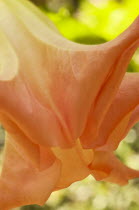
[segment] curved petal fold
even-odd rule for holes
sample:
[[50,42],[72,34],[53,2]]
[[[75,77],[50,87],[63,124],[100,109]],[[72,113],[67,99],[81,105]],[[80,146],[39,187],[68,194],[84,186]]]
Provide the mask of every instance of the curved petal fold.
[[125,75],[126,69],[130,61],[132,56],[139,45],[139,16],[128,29],[115,39],[104,44],[91,46],[78,44],[67,40],[61,36],[57,30],[49,20],[36,8],[29,1],[23,0],[5,0],[0,2],[0,120],[8,133],[6,141],[5,155],[2,172],[0,180],[0,209],[5,210],[19,206],[36,203],[42,205],[47,199],[52,191],[60,189],[68,186],[74,182],[83,179],[91,173],[97,180],[105,180],[117,183],[122,185],[127,183],[128,180],[139,176],[139,172],[128,168],[121,163],[116,157],[113,152],[117,147],[122,138],[125,136],[129,129],[139,118],[139,73]]
[[16,54],[10,43],[2,31],[0,31],[0,82],[3,81],[7,81],[11,80],[17,75],[18,71],[18,59]]
[[129,168],[122,163],[112,152],[106,151],[100,150],[102,151],[98,151],[94,152],[94,159],[90,165],[90,170],[92,170],[92,174],[97,180],[101,180],[111,182],[116,183],[120,185],[124,185],[127,184],[129,179],[137,178],[139,175],[139,171],[134,170]]
[[139,120],[139,104],[132,112],[127,126],[124,133],[123,138],[126,136],[129,131]]
[[139,73],[127,73],[124,78],[116,96],[113,102],[102,123],[98,137],[96,140],[94,147],[106,149],[115,150],[118,146],[120,142],[124,137],[127,133],[133,124],[134,123],[139,119],[138,113],[139,97]]
[[133,54],[139,45],[139,38],[132,43],[132,45],[127,48],[122,54],[119,58],[116,63],[113,64],[111,72],[109,76],[104,84],[101,89],[89,115],[89,119],[87,123],[87,125],[81,137],[82,144],[84,145],[84,148],[92,148],[96,143],[97,145],[97,141],[96,139],[100,132],[101,128],[100,128],[102,123],[103,125],[103,120],[104,120],[110,107],[113,102],[114,98],[117,93],[118,90],[126,71],[128,65],[133,55]]
[[[0,22],[0,27],[7,36],[17,55],[20,63],[18,77],[11,83],[6,88],[12,92],[15,85],[23,83],[26,90],[26,96],[32,110],[32,115],[36,115],[38,109],[41,109],[40,120],[44,121],[43,116],[45,111],[45,122],[41,125],[48,124],[45,127],[41,126],[40,132],[36,129],[32,130],[34,126],[33,121],[28,118],[22,122],[20,110],[17,116],[15,109],[12,112],[12,116],[18,125],[22,123],[22,128],[27,135],[30,133],[30,138],[38,143],[38,138],[41,146],[47,146],[59,146],[64,148],[73,146],[77,138],[81,137],[83,145],[86,141],[91,144],[92,139],[96,134],[100,123],[117,91],[125,72],[128,63],[136,47],[136,42],[139,37],[138,28],[138,24],[139,18],[117,39],[102,45],[94,46],[89,46],[77,44],[67,40],[57,33],[49,21],[46,26],[44,18],[30,3],[23,0],[17,1],[7,0],[0,2],[1,19]],[[52,133],[49,126],[53,122],[55,132]],[[14,104],[17,104],[20,96],[15,99]],[[9,98],[12,107],[12,97],[9,93]],[[47,136],[43,136],[46,131],[47,126]],[[39,122],[38,116],[34,121]],[[2,21],[5,18],[7,22]],[[110,94],[109,101],[107,99]],[[9,110],[4,111],[9,112]]]
[[43,205],[54,189],[59,179],[60,173],[61,163],[57,160],[48,168],[46,170],[40,171],[36,168],[35,168],[25,160],[24,159],[20,153],[20,151],[17,151],[11,141],[10,137],[7,137],[6,142],[5,156],[4,160],[4,164],[0,180],[0,205],[1,209],[6,210],[17,207],[23,205],[32,204],[37,203],[35,204]]
[[56,157],[57,158],[60,160],[62,165],[61,170],[61,174],[60,179],[56,188],[57,189],[61,189],[67,187],[74,182],[77,181],[81,180],[85,178],[90,174],[90,170],[88,167],[88,165],[92,162],[93,158],[93,151],[91,150],[83,150],[79,141],[78,140],[75,147],[67,149],[57,148],[53,148],[52,150]]

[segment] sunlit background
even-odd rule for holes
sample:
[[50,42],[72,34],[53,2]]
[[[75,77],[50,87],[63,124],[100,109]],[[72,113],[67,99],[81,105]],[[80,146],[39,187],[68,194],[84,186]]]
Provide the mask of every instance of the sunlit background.
[[[79,43],[92,44],[98,44],[106,42],[113,39],[129,26],[137,16],[139,12],[139,0],[30,0],[33,2],[54,22],[64,37]],[[52,193],[52,194],[44,207],[40,207],[36,205],[27,206],[13,210],[139,210],[139,179],[131,180],[128,185],[121,187],[117,185],[103,182],[96,182],[91,175],[89,177],[82,181],[72,184],[69,188]],[[122,142],[116,152],[117,156],[127,165],[132,168],[139,170],[139,124],[136,124],[130,131],[127,137]],[[139,71],[139,50],[134,55],[132,60],[128,67],[128,71],[136,72]],[[1,126],[0,131],[0,146],[1,152],[0,161],[2,160],[2,156],[4,140],[4,130]]]

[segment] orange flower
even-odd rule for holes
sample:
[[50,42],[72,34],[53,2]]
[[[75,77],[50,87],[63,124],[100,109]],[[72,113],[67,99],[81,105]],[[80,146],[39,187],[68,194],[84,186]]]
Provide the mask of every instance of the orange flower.
[[51,192],[68,186],[75,181],[80,180],[91,174],[98,180],[105,180],[123,185],[127,183],[128,179],[139,177],[139,172],[128,168],[121,163],[115,156],[113,152],[132,126],[139,120],[139,73],[125,73],[128,64],[131,58],[139,44],[139,16],[135,21],[127,30],[114,40],[104,44],[91,46],[77,44],[67,40],[61,36],[57,30],[53,25],[40,11],[27,1],[23,0],[0,0],[0,115],[0,120],[7,131],[5,151],[2,172],[0,180],[0,209],[5,210],[18,206],[36,203],[41,205],[45,203]]

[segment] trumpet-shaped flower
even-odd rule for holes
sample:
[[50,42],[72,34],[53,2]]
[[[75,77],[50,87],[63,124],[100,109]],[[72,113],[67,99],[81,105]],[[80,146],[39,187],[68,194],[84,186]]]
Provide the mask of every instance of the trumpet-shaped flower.
[[126,135],[131,127],[139,120],[139,73],[126,73],[126,69],[133,55],[139,44],[139,16],[128,29],[115,39],[104,44],[96,45],[83,45],[71,42],[62,37],[53,24],[34,6],[26,0],[0,0],[0,120],[7,131],[3,164],[0,180],[0,209],[5,210],[18,206],[36,203],[37,204],[43,205],[51,193],[51,192],[68,186],[75,181],[80,180],[91,174],[98,180],[105,180],[123,185],[127,183],[129,179],[139,177],[139,172],[131,169],[121,163],[114,153],[120,142]]

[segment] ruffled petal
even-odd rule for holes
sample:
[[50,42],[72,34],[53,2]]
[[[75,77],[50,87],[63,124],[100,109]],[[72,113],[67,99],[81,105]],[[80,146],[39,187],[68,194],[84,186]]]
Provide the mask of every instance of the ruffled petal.
[[129,122],[124,132],[123,137],[124,138],[132,127],[139,121],[139,104],[132,112],[130,117]]
[[79,141],[78,140],[75,147],[70,149],[67,149],[53,148],[53,151],[56,157],[60,160],[62,165],[61,172],[61,176],[57,186],[56,189],[59,189],[67,187],[71,184],[77,181],[81,180],[85,178],[90,174],[90,170],[88,167],[88,165],[92,162],[93,158],[93,151],[88,149],[89,150],[83,150]]
[[[139,18],[132,25],[120,38],[108,43],[96,46],[89,46],[77,44],[67,40],[57,33],[49,21],[46,26],[44,16],[39,13],[29,2],[14,0],[16,1],[6,0],[0,2],[0,11],[1,13],[0,26],[15,50],[20,63],[18,76],[9,84],[4,87],[10,91],[8,99],[5,103],[10,103],[12,108],[16,103],[19,106],[19,99],[21,102],[21,90],[23,93],[24,101],[28,102],[29,111],[25,102],[24,118],[20,109],[20,107],[17,115],[17,107],[11,111],[4,106],[5,111],[11,114],[14,121],[18,124],[22,125],[22,131],[31,138],[34,143],[44,146],[59,146],[64,148],[73,146],[77,138],[79,138],[84,131],[82,142],[90,141],[84,134],[90,132],[91,139],[92,135],[89,126],[89,121],[88,116],[92,116],[94,121],[93,125],[98,126],[101,117],[108,108],[117,90],[125,72],[125,68],[134,50],[134,45],[139,36],[137,29]],[[16,91],[14,86],[19,89],[16,100],[12,98],[12,93]],[[100,114],[99,112],[104,104],[107,100],[109,93],[111,96]],[[40,129],[36,129],[37,123],[40,125]],[[53,133],[49,125],[53,124]],[[123,54],[128,57],[126,62]],[[2,21],[4,18],[8,22]],[[94,112],[94,106],[97,111]],[[92,113],[89,115],[90,109]],[[123,70],[120,72],[120,67]],[[110,88],[113,91],[109,92]],[[104,85],[105,87],[103,92]]]
[[112,152],[104,151],[100,150],[102,151],[95,151],[94,154],[94,158],[89,168],[92,170],[92,174],[97,180],[101,180],[111,182],[116,183],[120,185],[124,185],[127,184],[129,179],[131,179],[139,177],[139,171],[134,170],[129,168],[122,163]]
[[138,113],[139,97],[139,73],[127,73],[125,76],[121,85],[115,99],[112,104],[100,128],[100,131],[95,143],[94,146],[95,147],[102,149],[102,147],[106,149],[107,150],[115,150],[118,146],[120,142],[124,137],[127,133],[133,124],[134,123],[139,119]]
[[3,210],[8,210],[15,207],[23,205],[32,204],[37,203],[35,204],[43,205],[54,189],[59,179],[60,173],[61,164],[60,161],[56,160],[55,161],[50,167],[45,170],[41,171],[36,168],[31,164],[25,160],[21,153],[20,153],[12,142],[9,136],[6,140],[6,144],[5,155],[4,161],[3,168],[0,180],[0,208]]
[[[77,44],[67,40],[60,35],[52,24],[30,3],[24,0],[6,0],[0,2],[0,26],[2,41],[2,46],[0,50],[0,55],[3,73],[0,72],[0,119],[10,136],[6,143],[5,158],[2,173],[0,180],[0,207],[4,210],[21,205],[36,203],[43,204],[53,190],[61,189],[70,185],[71,183],[84,178],[91,173],[99,180],[106,180],[115,182],[121,184],[127,183],[128,179],[139,176],[139,172],[130,169],[123,165],[114,155],[111,150],[115,149],[125,133],[134,121],[138,119],[135,115],[138,111],[139,97],[139,90],[138,86],[139,78],[138,74],[124,76],[128,64],[139,43],[139,16],[135,21],[126,31],[113,41],[97,46],[89,46]],[[89,149],[97,146],[96,150]],[[11,66],[12,70],[8,70]],[[121,86],[123,77],[124,80]]]
[[[111,50],[111,54],[108,61],[105,62],[108,63],[106,64],[111,63],[111,59],[115,58],[117,55],[117,58],[113,64],[107,78],[101,87],[94,104],[93,104],[86,127],[81,137],[82,145],[83,143],[84,148],[91,148],[96,144],[97,140],[96,141],[97,136],[101,130],[100,127],[107,113],[116,94],[124,76],[126,71],[126,69],[130,61],[133,54],[139,45],[139,35],[138,30],[139,16],[134,23],[122,34],[119,37],[112,41],[107,43],[108,49]],[[105,48],[107,54],[107,47],[106,49]],[[102,69],[104,70],[105,65]]]
[[[10,43],[2,31],[0,31],[0,81],[2,84],[2,81],[8,81],[12,79],[17,75],[18,71],[18,59],[16,54]],[[10,69],[9,67],[10,65]]]
[[20,151],[20,153],[26,160],[26,161],[31,163],[32,165],[40,170],[46,169],[48,167],[54,163],[55,159],[55,157],[53,153],[49,147],[43,147],[39,145],[33,143],[29,137],[24,134],[20,129],[10,118],[5,115],[0,115],[0,119],[3,123],[3,125],[8,133],[10,133],[10,140],[13,144],[17,151]]

